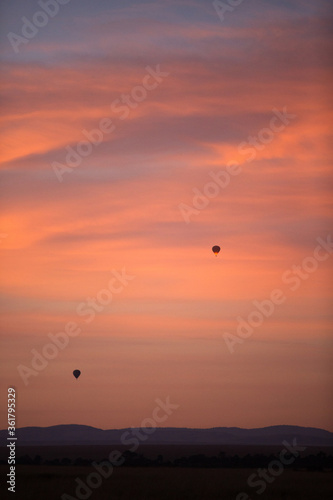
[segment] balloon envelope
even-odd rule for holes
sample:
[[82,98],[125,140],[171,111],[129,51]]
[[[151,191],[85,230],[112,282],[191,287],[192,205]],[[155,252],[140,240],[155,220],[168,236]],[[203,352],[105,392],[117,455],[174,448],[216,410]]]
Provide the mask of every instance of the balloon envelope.
[[217,255],[220,251],[220,247],[216,245],[212,247],[212,250],[215,255]]
[[76,379],[80,376],[81,373],[80,370],[75,370],[74,369],[73,374]]

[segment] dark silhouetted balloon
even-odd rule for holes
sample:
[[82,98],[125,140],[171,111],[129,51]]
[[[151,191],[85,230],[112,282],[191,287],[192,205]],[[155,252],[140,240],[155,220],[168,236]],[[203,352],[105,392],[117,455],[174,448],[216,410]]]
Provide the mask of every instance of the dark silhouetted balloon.
[[212,247],[212,250],[214,253],[216,257],[217,255],[220,251],[220,247],[216,245]]
[[81,373],[80,370],[75,370],[74,369],[73,374],[76,379],[80,376]]

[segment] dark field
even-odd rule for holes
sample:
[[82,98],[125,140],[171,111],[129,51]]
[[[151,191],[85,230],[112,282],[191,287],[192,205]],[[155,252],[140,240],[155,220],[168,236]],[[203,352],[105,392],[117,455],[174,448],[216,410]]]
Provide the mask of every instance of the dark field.
[[[63,446],[17,447],[17,457],[29,456],[41,465],[16,465],[16,493],[9,493],[5,483],[9,465],[0,465],[1,476],[0,498],[12,498],[16,500],[44,500],[61,499],[63,494],[67,493],[63,500],[86,499],[97,500],[218,500],[282,499],[287,500],[331,500],[333,496],[333,472],[325,470],[284,469],[282,473],[276,477],[270,476],[272,483],[264,483],[266,487],[262,494],[258,494],[258,485],[250,487],[247,483],[249,476],[257,473],[258,468],[217,468],[160,466],[148,467],[128,467],[128,460],[122,467],[115,467],[108,478],[102,478],[91,465],[81,466],[73,465],[76,459],[84,459],[98,463],[107,458],[112,450],[126,451],[125,446]],[[201,454],[205,456],[216,456],[222,451],[228,456],[240,456],[262,454],[266,456],[277,454],[281,451],[281,447],[273,446],[205,446],[195,445],[191,446],[169,445],[141,445],[137,452],[154,461],[160,454],[164,462],[173,461],[180,458]],[[77,485],[76,478],[80,478],[86,485],[90,473],[97,475],[97,488],[93,478],[89,490],[81,491],[82,495],[78,496],[76,492]],[[322,451],[327,455],[333,455],[332,447],[323,448],[309,447],[300,455],[304,456],[315,455]],[[67,457],[69,465],[45,465],[46,460],[61,460]],[[2,447],[0,451],[0,460],[6,460],[7,449]],[[242,492],[246,493],[250,496],[237,496]],[[264,463],[264,468],[268,467],[269,461]],[[34,458],[39,455],[39,462]]]
[[[243,456],[247,454],[254,455],[260,453],[267,455],[279,453],[284,446],[274,446],[224,445],[151,445],[141,444],[136,451],[136,452],[153,459],[160,455],[169,460],[173,460],[180,457],[198,454],[203,454],[207,456],[211,456],[218,455],[222,450],[227,456],[236,455]],[[28,455],[32,458],[39,454],[43,459],[61,459],[66,457],[72,460],[81,457],[85,459],[90,459],[98,461],[108,457],[110,451],[115,450],[122,452],[129,448],[123,445],[86,445],[79,446],[18,446],[16,452],[17,457]],[[328,455],[333,455],[333,447],[329,446],[325,447],[319,447],[309,446],[299,455],[304,456],[324,452]],[[0,460],[7,460],[7,456],[8,452],[6,447],[0,447]]]
[[[333,480],[332,473],[325,472],[285,471],[271,483],[261,495],[256,494],[255,488],[249,488],[246,483],[249,475],[253,473],[253,469],[199,469],[177,468],[129,468],[124,467],[115,469],[109,478],[104,480],[99,488],[93,490],[90,496],[80,497],[101,500],[230,500],[235,500],[240,492],[244,491],[249,493],[251,499],[316,500],[332,500]],[[89,467],[25,466],[18,466],[17,471],[17,490],[16,494],[8,493],[8,498],[19,500],[46,500],[61,499],[61,495],[65,493],[75,498],[75,480],[78,476],[84,481],[93,469]],[[1,466],[1,475],[3,479],[7,471],[7,466]],[[1,489],[1,498],[6,498],[4,485],[2,480]]]

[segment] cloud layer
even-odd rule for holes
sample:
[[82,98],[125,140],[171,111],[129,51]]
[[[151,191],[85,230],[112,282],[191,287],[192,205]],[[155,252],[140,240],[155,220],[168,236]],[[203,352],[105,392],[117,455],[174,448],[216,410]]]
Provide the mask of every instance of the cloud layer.
[[[274,2],[242,3],[221,22],[212,5],[205,2],[96,2],[92,13],[90,2],[72,1],[15,54],[5,34],[2,39],[3,144],[1,165],[2,187],[1,245],[3,269],[2,292],[4,361],[4,382],[18,386],[22,405],[20,425],[48,425],[73,421],[107,428],[138,424],[148,415],[155,396],[170,395],[181,407],[167,424],[203,427],[225,425],[246,427],[286,423],[330,428],[332,413],[327,401],[331,382],[328,369],[330,314],[330,259],[321,261],[294,292],[282,277],[314,253],[318,236],[326,239],[331,227],[331,174],[329,166],[331,111],[328,98],[330,71],[329,54],[331,43],[328,2],[289,2],[288,8]],[[61,331],[68,321],[79,321],[83,332],[25,387],[17,371],[17,365],[31,363],[31,349],[41,349],[48,341],[47,333]],[[263,301],[277,288],[282,289],[287,300],[231,355],[224,341],[223,332],[236,332],[238,316],[245,318],[253,311],[253,300]],[[112,269],[124,269],[136,278],[88,324],[77,315],[77,306],[106,288]],[[37,8],[34,2],[13,2],[4,9],[8,30],[20,34],[23,16],[32,19]],[[81,143],[94,135],[106,118],[114,125],[76,166],[65,161],[69,152],[85,150]],[[75,367],[82,369],[82,383],[73,399],[72,387],[65,397],[68,410],[64,416],[62,388]],[[224,186],[211,187],[213,176],[223,176],[230,161],[239,164],[239,172]],[[97,413],[78,410],[86,399],[102,410]],[[60,183],[54,168],[55,162],[66,167]],[[215,243],[223,248],[216,259],[210,251]],[[147,68],[166,75],[154,78]],[[192,209],[186,223],[183,207]],[[113,392],[109,402],[103,397],[104,391]]]

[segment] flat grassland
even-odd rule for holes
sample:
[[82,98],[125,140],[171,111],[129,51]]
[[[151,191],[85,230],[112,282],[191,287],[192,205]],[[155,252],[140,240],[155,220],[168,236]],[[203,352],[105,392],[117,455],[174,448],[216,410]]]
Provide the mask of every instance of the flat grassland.
[[1,498],[12,498],[16,500],[45,500],[62,499],[62,495],[67,494],[62,500],[86,499],[99,500],[235,500],[241,492],[245,492],[249,495],[248,500],[331,500],[333,496],[333,472],[303,471],[286,470],[271,483],[266,488],[262,495],[257,493],[258,488],[250,488],[247,484],[248,477],[257,471],[253,469],[201,469],[157,467],[156,468],[122,467],[115,468],[109,478],[101,480],[99,487],[90,489],[91,493],[81,491],[82,497],[76,494],[77,478],[81,479],[84,483],[91,472],[96,471],[91,467],[61,466],[39,466],[17,465],[16,470],[16,490],[15,494],[8,492],[6,484],[7,465],[0,465],[1,479],[0,492]]
[[[160,454],[167,460],[173,460],[185,456],[189,456],[197,454],[203,454],[206,456],[213,456],[223,452],[228,456],[237,455],[242,456],[246,455],[265,454],[263,455],[278,454],[285,447],[281,444],[280,446],[274,445],[187,445],[175,445],[165,444],[155,445],[141,444],[136,452],[154,460]],[[16,454],[18,458],[28,454],[32,458],[39,454],[43,459],[61,459],[65,457],[74,460],[79,457],[97,461],[106,459],[112,450],[126,451],[129,447],[122,445],[76,445],[30,446],[17,446]],[[333,455],[333,447],[306,446],[305,451],[300,452],[301,457],[322,452],[328,455]],[[4,445],[0,449],[0,459],[7,461],[8,450]]]

